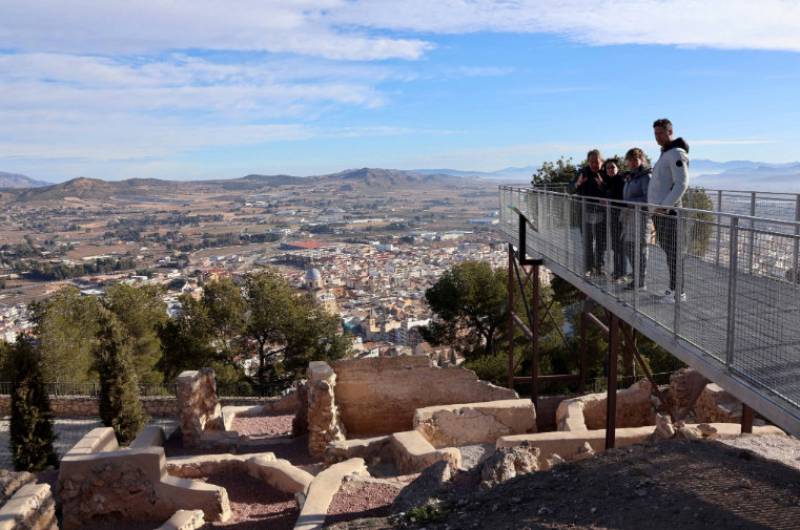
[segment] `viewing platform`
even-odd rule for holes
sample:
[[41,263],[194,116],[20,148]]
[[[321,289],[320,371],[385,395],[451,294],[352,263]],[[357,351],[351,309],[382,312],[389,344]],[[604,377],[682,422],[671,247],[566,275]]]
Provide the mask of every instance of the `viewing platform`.
[[[521,188],[501,186],[499,190],[500,208],[500,229],[521,263],[534,262],[543,266],[584,293],[611,314],[717,384],[764,417],[794,435],[800,435],[800,274],[800,195],[691,189],[685,202],[694,208],[675,208],[672,214],[654,212],[654,207],[633,203],[590,199],[568,194],[562,189]],[[652,235],[651,222],[675,222],[675,245],[678,250],[675,271],[677,286],[683,285],[686,298],[675,297],[672,303],[664,303],[663,294],[669,286],[668,257]],[[621,249],[619,240],[630,244],[634,257],[643,249],[647,256],[645,271],[638,260],[627,261],[628,273],[635,284],[646,283],[646,290],[625,290],[626,284],[612,281],[613,252]],[[601,274],[586,274],[591,265],[583,237],[590,230],[606,241]]]

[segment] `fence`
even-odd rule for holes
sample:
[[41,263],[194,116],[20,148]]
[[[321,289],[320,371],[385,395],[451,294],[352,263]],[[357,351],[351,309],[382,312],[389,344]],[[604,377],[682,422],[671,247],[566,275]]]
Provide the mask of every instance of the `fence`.
[[[731,374],[777,399],[795,418],[800,417],[800,290],[797,280],[800,223],[777,218],[790,208],[775,209],[769,218],[709,209],[678,208],[656,212],[641,204],[589,199],[557,192],[501,186],[500,191],[501,221],[499,226],[510,242],[518,241],[520,213],[530,222],[525,240],[529,251],[545,258],[545,265],[575,284],[584,283],[632,311],[635,316],[667,332],[677,341],[687,342],[726,368]],[[747,194],[748,211],[762,212],[770,201],[789,202],[780,194]],[[739,204],[728,192],[705,192],[706,199],[715,195],[714,205],[726,209],[737,209]],[[678,292],[671,297],[661,296],[669,287]],[[615,276],[626,276],[626,281],[615,281]]]
[[[217,383],[217,389],[218,397],[263,397],[279,395],[288,386],[289,382],[284,381],[270,382],[263,393],[248,383],[236,384]],[[100,397],[100,384],[95,382],[51,382],[45,384],[46,392],[53,397],[71,396],[90,397]],[[176,395],[176,388],[174,383],[170,384],[139,384],[140,397],[168,397]],[[10,395],[12,383],[7,381],[0,381],[0,395]]]

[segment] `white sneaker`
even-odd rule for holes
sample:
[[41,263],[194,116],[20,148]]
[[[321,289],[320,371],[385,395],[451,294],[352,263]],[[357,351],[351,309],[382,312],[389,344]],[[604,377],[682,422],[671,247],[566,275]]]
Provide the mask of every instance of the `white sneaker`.
[[[667,304],[675,304],[676,300],[675,292],[669,289],[667,289],[661,297],[657,301],[658,303]],[[680,302],[685,302],[687,299],[686,293],[681,293],[679,299]]]

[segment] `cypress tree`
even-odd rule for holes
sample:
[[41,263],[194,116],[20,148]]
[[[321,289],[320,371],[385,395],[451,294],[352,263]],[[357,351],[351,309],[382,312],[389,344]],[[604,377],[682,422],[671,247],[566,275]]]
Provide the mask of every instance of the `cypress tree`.
[[39,471],[49,466],[58,466],[58,459],[53,447],[55,437],[53,429],[53,416],[42,373],[41,355],[30,339],[20,335],[11,349],[8,361],[12,376],[10,442],[15,469],[19,471]]
[[147,421],[140,399],[138,381],[131,357],[131,345],[123,333],[122,327],[113,314],[104,310],[100,317],[100,329],[95,347],[95,365],[100,379],[100,395],[99,412],[104,425],[112,427],[119,442],[124,445],[132,441]]

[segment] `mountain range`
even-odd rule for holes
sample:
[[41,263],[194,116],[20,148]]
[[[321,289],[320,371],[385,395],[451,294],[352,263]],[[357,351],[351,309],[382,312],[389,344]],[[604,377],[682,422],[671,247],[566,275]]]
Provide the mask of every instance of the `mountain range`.
[[[212,188],[229,191],[254,190],[279,186],[308,185],[331,185],[349,189],[360,187],[379,188],[413,187],[432,185],[462,185],[465,179],[493,180],[519,183],[528,182],[537,169],[536,165],[521,167],[509,167],[494,171],[477,171],[442,168],[432,169],[398,170],[375,168],[350,169],[335,173],[308,177],[252,174],[238,178],[195,181],[177,181],[137,178],[118,181],[110,181],[81,177],[57,184],[34,179],[20,174],[0,172],[0,186],[17,201],[51,200],[72,197],[87,199],[102,199],[121,194],[136,196],[158,196],[167,191],[189,190],[195,188]],[[694,159],[690,166],[693,184],[711,189],[754,190],[778,192],[800,192],[800,162],[788,163],[769,163],[746,160],[719,162],[703,159]]]
[[138,178],[115,181],[81,177],[56,184],[41,185],[33,179],[22,180],[14,179],[16,183],[32,183],[26,187],[7,187],[0,197],[13,202],[29,202],[62,200],[69,197],[85,200],[105,200],[116,198],[124,200],[141,199],[162,199],[180,192],[203,192],[250,191],[286,186],[323,186],[335,190],[348,191],[361,188],[367,189],[416,188],[429,186],[448,187],[466,183],[470,178],[441,174],[426,174],[410,171],[374,168],[362,168],[342,171],[337,173],[310,177],[299,177],[288,175],[267,175],[251,174],[240,178],[194,181],[177,181]]

